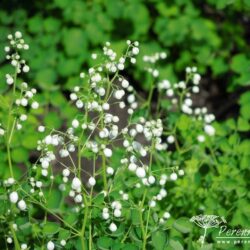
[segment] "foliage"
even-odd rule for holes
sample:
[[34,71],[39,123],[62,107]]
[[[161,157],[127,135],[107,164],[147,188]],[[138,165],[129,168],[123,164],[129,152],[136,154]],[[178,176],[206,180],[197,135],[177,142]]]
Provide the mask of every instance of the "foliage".
[[[56,173],[52,188],[48,190],[51,180],[45,180],[40,167],[38,172],[32,168],[38,157],[36,149],[37,141],[45,139],[45,134],[36,132],[41,123],[46,127],[46,134],[50,131],[66,131],[65,127],[72,126],[71,121],[78,117],[79,111],[70,101],[70,94],[76,85],[81,86],[87,83],[77,77],[82,68],[91,67],[103,61],[98,57],[95,61],[91,57],[92,52],[101,53],[96,48],[110,40],[119,57],[126,48],[125,39],[139,40],[142,54],[151,55],[162,50],[168,52],[168,61],[159,61],[157,67],[159,75],[145,74],[145,61],[142,56],[138,57],[136,65],[126,70],[125,76],[136,89],[147,91],[148,95],[138,96],[140,109],[132,115],[134,122],[138,122],[139,117],[152,118],[161,117],[167,133],[162,136],[164,143],[171,134],[177,140],[165,151],[155,153],[153,167],[166,167],[165,173],[170,177],[172,171],[178,174],[178,170],[184,170],[185,176],[166,183],[167,199],[158,202],[149,220],[149,233],[147,243],[148,249],[201,249],[199,240],[200,231],[189,223],[188,219],[197,214],[213,214],[226,217],[230,226],[248,228],[250,224],[248,219],[249,203],[248,189],[250,149],[249,131],[250,125],[250,93],[248,89],[250,76],[249,72],[250,53],[248,43],[249,10],[250,5],[248,0],[220,1],[207,0],[202,3],[188,0],[164,1],[157,0],[147,1],[132,0],[128,1],[98,0],[93,1],[63,0],[55,0],[42,2],[36,1],[31,5],[23,1],[15,2],[16,8],[10,11],[11,1],[1,1],[2,7],[0,11],[0,44],[3,49],[6,43],[6,36],[12,28],[21,30],[30,45],[29,52],[23,51],[23,56],[28,60],[31,70],[30,74],[21,74],[16,81],[19,86],[24,81],[38,90],[33,100],[41,105],[37,109],[21,107],[11,113],[13,119],[27,112],[27,121],[21,123],[22,129],[16,132],[11,141],[10,150],[15,179],[20,180],[35,173],[38,179],[42,178],[45,186],[43,194],[46,200],[40,200],[38,192],[35,200],[25,194],[30,188],[30,182],[22,183],[22,191],[29,207],[28,212],[20,211],[15,205],[10,207],[7,198],[6,187],[1,186],[0,197],[1,244],[5,244],[8,235],[12,235],[12,223],[16,224],[23,234],[17,234],[18,241],[33,245],[35,240],[45,247],[48,241],[52,240],[59,249],[61,239],[65,239],[67,243],[64,249],[83,249],[77,233],[67,225],[79,229],[84,217],[82,213],[84,209],[78,214],[70,210],[73,200],[67,201],[72,178],[68,181],[65,193],[58,188],[63,177],[60,171]],[[201,142],[204,135],[204,124],[198,120],[194,121],[187,108],[182,109],[180,104],[173,112],[173,97],[164,95],[167,89],[160,89],[158,83],[168,78],[173,88],[175,82],[182,78],[187,65],[195,65],[201,73],[205,74],[205,82],[209,82],[208,88],[215,83],[221,89],[226,88],[228,92],[237,91],[243,93],[238,101],[239,112],[234,119],[212,123],[216,131],[215,136],[205,136],[205,142]],[[118,220],[116,233],[110,233],[107,223],[102,225],[101,210],[106,198],[95,194],[93,201],[97,208],[91,211],[92,224],[87,222],[86,232],[97,230],[92,243],[86,242],[86,249],[91,244],[98,249],[141,249],[143,240],[138,211],[122,201],[124,222]],[[0,133],[8,118],[8,110],[13,97],[7,84],[5,75],[14,69],[5,63],[5,53],[0,49]],[[0,180],[7,180],[11,175],[5,141],[0,137]],[[125,175],[117,179],[116,183],[122,183],[128,195],[139,201],[143,192],[131,187],[135,178],[129,175],[129,180],[123,181]],[[114,146],[112,159],[107,161],[116,172],[125,149]],[[231,246],[227,245],[205,244],[202,249],[247,249],[247,245]],[[207,242],[216,242],[215,232],[208,232]],[[81,156],[89,162],[93,157],[92,152],[85,152]],[[166,211],[171,213],[171,217],[160,222]],[[97,179],[96,189],[100,192],[102,185],[101,180]],[[111,199],[116,200],[122,194],[114,193]],[[37,224],[27,218],[27,214],[41,224]],[[6,211],[10,208],[12,213],[6,217]],[[174,92],[174,96],[179,97],[179,92]],[[86,183],[88,176],[85,172],[84,177]],[[18,214],[18,219],[13,218],[13,214]],[[19,183],[11,188],[17,189]],[[80,90],[87,96],[85,90]],[[58,217],[63,218],[63,223]]]

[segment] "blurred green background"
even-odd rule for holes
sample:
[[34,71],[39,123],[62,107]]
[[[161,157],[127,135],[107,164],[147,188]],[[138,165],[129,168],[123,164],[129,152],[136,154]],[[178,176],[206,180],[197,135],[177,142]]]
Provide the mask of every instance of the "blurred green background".
[[[30,50],[26,56],[32,70],[29,76],[33,83],[39,86],[42,90],[49,91],[57,88],[66,89],[74,85],[80,71],[90,64],[90,52],[100,49],[105,41],[111,41],[116,49],[123,47],[125,39],[138,40],[141,44],[142,53],[164,50],[168,52],[168,61],[161,67],[162,75],[172,80],[176,80],[183,72],[187,65],[197,65],[199,70],[210,85],[216,84],[218,89],[232,91],[240,89],[244,90],[250,83],[249,63],[250,49],[249,43],[250,39],[250,0],[210,0],[202,1],[180,0],[171,1],[153,0],[144,1],[136,0],[94,0],[90,1],[68,0],[36,1],[0,0],[0,47],[4,46],[6,42],[6,35],[12,31],[21,30],[30,45]],[[3,80],[5,68],[3,48],[0,53],[1,72],[0,91],[7,87]],[[146,89],[142,81],[139,87]]]
[[[68,0],[35,1],[21,0],[0,0],[0,94],[5,93],[6,89],[5,75],[10,69],[6,63],[4,49],[7,34],[20,29],[31,48],[24,56],[32,69],[25,80],[40,91],[37,98],[42,105],[40,109],[33,110],[29,120],[34,126],[24,127],[24,134],[13,141],[13,161],[17,164],[23,163],[29,166],[37,157],[28,153],[35,148],[40,135],[34,132],[40,123],[39,116],[44,118],[42,123],[50,127],[61,128],[64,119],[72,118],[76,110],[68,105],[67,97],[70,90],[79,83],[79,72],[87,69],[93,62],[90,57],[91,53],[101,51],[103,43],[110,41],[115,49],[124,49],[127,39],[140,41],[141,54],[152,54],[159,51],[166,51],[169,57],[160,67],[161,78],[168,78],[172,82],[183,79],[186,66],[196,66],[202,75],[201,90],[197,103],[208,106],[220,122],[216,126],[218,137],[217,146],[220,168],[216,174],[198,168],[199,155],[195,155],[185,163],[190,174],[172,190],[171,199],[176,202],[173,214],[180,216],[193,216],[197,211],[216,212],[222,216],[229,210],[232,225],[249,226],[249,184],[250,142],[249,138],[250,124],[250,14],[250,0],[176,0],[172,1],[156,0],[94,0],[90,1]],[[143,80],[143,63],[138,59],[138,66],[132,68],[126,73],[137,90],[146,94],[148,88],[147,81]],[[5,150],[0,150],[0,177],[8,176]]]

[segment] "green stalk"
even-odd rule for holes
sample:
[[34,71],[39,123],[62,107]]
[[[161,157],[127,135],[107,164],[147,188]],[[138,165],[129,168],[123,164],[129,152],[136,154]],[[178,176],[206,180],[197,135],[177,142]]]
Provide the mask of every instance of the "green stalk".
[[13,135],[16,122],[16,117],[14,120],[12,124],[11,123],[11,115],[13,107],[15,94],[16,90],[17,71],[17,68],[14,75],[14,81],[13,85],[12,98],[9,109],[8,117],[7,128],[7,132],[6,145],[8,161],[9,169],[11,177],[14,178],[14,174],[13,169],[11,155],[11,143]]
[[13,229],[13,225],[10,225],[10,230],[12,234],[14,241],[15,246],[15,250],[21,250],[21,248],[17,238],[15,230]]

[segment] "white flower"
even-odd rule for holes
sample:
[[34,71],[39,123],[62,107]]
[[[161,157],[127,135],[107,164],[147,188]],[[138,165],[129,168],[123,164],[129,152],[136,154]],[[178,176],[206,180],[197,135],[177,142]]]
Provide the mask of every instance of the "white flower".
[[121,210],[119,209],[115,209],[114,212],[114,216],[117,217],[121,217]]
[[43,161],[41,162],[42,168],[48,168],[49,166],[49,161],[47,159],[43,159],[45,160],[41,160]]
[[103,212],[102,215],[103,219],[105,220],[109,219],[110,216],[108,212]]
[[199,87],[197,86],[193,86],[192,89],[193,93],[199,93]]
[[198,135],[197,140],[200,142],[204,142],[205,140],[205,136],[203,135]]
[[0,128],[0,136],[3,136],[5,133],[4,129]]
[[156,206],[156,202],[153,200],[152,199],[149,203],[149,207],[153,208],[154,207]]
[[43,184],[42,181],[36,181],[36,187],[41,188]]
[[39,126],[38,129],[39,133],[40,131],[41,133],[45,131],[45,127],[43,126]]
[[155,182],[155,177],[151,175],[151,176],[148,177],[148,183],[150,184],[154,184]]
[[75,93],[71,93],[70,95],[70,99],[73,101],[77,100],[78,98],[76,94]]
[[92,59],[95,59],[93,60],[97,59],[97,55],[98,54],[94,53],[91,55]]
[[54,250],[55,246],[53,242],[51,241],[50,240],[47,244],[47,250]]
[[14,83],[14,79],[13,78],[9,76],[10,77],[7,77],[6,81],[8,85],[12,85]]
[[104,96],[106,92],[107,91],[103,88],[99,88],[98,90],[98,94],[101,96]]
[[72,126],[73,128],[77,128],[79,125],[79,121],[76,119],[75,118],[72,122]]
[[66,245],[66,241],[65,240],[61,240],[60,243],[63,247],[64,246]]
[[83,195],[80,194],[76,195],[74,199],[76,203],[81,203],[82,201],[82,196]]
[[81,180],[79,178],[75,177],[72,181],[72,186],[71,184],[72,189],[77,190],[81,187]]
[[159,71],[155,69],[156,70],[153,70],[152,74],[154,77],[158,77],[159,75]]
[[26,210],[27,206],[24,200],[20,200],[18,203],[18,208],[23,211]]
[[80,74],[80,78],[84,78],[85,77],[85,73],[81,72]]
[[146,172],[144,168],[142,167],[138,167],[136,170],[136,175],[140,178],[144,178],[146,176]]
[[129,164],[128,168],[129,170],[134,172],[137,168],[137,165],[136,164],[132,162],[132,163]]
[[66,168],[62,170],[64,171],[62,172],[63,176],[67,177],[71,174],[70,173],[69,169]]
[[105,148],[104,151],[103,151],[105,156],[107,157],[111,157],[112,155],[112,150],[108,148]]
[[21,101],[21,105],[25,107],[26,106],[28,105],[28,100],[26,98],[22,98]]
[[18,199],[18,193],[14,191],[15,192],[10,193],[9,198],[11,203],[17,203]]
[[182,176],[184,175],[184,170],[180,169],[178,172],[179,175]]
[[114,174],[114,169],[111,167],[107,167],[107,171],[106,169],[107,174],[112,175]]
[[215,130],[213,126],[209,125],[205,125],[204,130],[209,136],[213,136],[215,134]]
[[173,135],[171,135],[167,137],[167,142],[171,144],[174,143],[175,139]]
[[167,219],[171,217],[169,216],[171,216],[169,212],[165,212],[163,215],[164,218]]
[[124,64],[120,63],[117,65],[117,67],[119,70],[123,70],[125,68]]
[[89,185],[91,186],[95,186],[96,182],[95,178],[94,177],[90,177],[88,181]]
[[9,177],[7,181],[9,185],[13,185],[15,183],[15,179],[10,177],[10,179]]
[[119,211],[122,207],[121,203],[118,201],[113,201],[111,205],[112,209],[119,209]]
[[11,244],[13,241],[11,237],[8,237],[7,239],[7,243]]
[[111,223],[109,227],[109,228],[111,232],[115,232],[117,229],[117,227],[115,223]]
[[48,174],[48,170],[46,169],[42,169],[41,173],[43,176],[47,176]]
[[35,101],[35,102],[32,103],[31,106],[33,109],[38,109],[39,105],[39,103]]
[[30,69],[28,65],[24,65],[26,66],[23,66],[23,72],[27,73],[27,71],[28,73]]
[[125,192],[122,196],[123,201],[124,200],[128,200],[129,199],[129,195],[126,193]]
[[76,107],[80,109],[81,108],[84,106],[83,102],[81,100],[77,100],[76,105]]
[[135,56],[136,55],[139,53],[139,48],[135,47],[133,47],[132,52]]
[[27,244],[23,243],[22,242],[21,247],[22,250],[26,250],[28,248]]
[[18,123],[16,126],[17,130],[20,130],[22,127],[22,125]]
[[136,63],[136,59],[135,58],[131,58],[130,61],[133,65],[134,64]]
[[114,94],[114,97],[119,100],[125,95],[125,91],[123,90],[116,90]]
[[104,103],[102,106],[103,110],[109,110],[110,106],[108,103]]
[[22,33],[20,31],[16,31],[15,33],[15,37],[19,39],[22,37]]
[[123,79],[121,84],[123,88],[128,88],[129,84],[129,82],[125,79]]
[[69,154],[68,150],[64,149],[61,149],[59,152],[59,153],[62,158],[66,158],[65,157],[69,156]]
[[170,176],[170,179],[174,181],[177,180],[178,177],[176,173],[172,173]]
[[166,91],[166,95],[169,97],[171,97],[175,94],[174,93],[173,89],[169,89]]

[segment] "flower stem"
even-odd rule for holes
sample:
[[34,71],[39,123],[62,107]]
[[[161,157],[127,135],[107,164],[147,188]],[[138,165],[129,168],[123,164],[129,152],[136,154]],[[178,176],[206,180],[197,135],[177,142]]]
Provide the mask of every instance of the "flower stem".
[[12,234],[14,241],[15,246],[15,250],[21,250],[21,248],[17,238],[15,230],[14,231],[13,225],[10,225],[10,230]]

